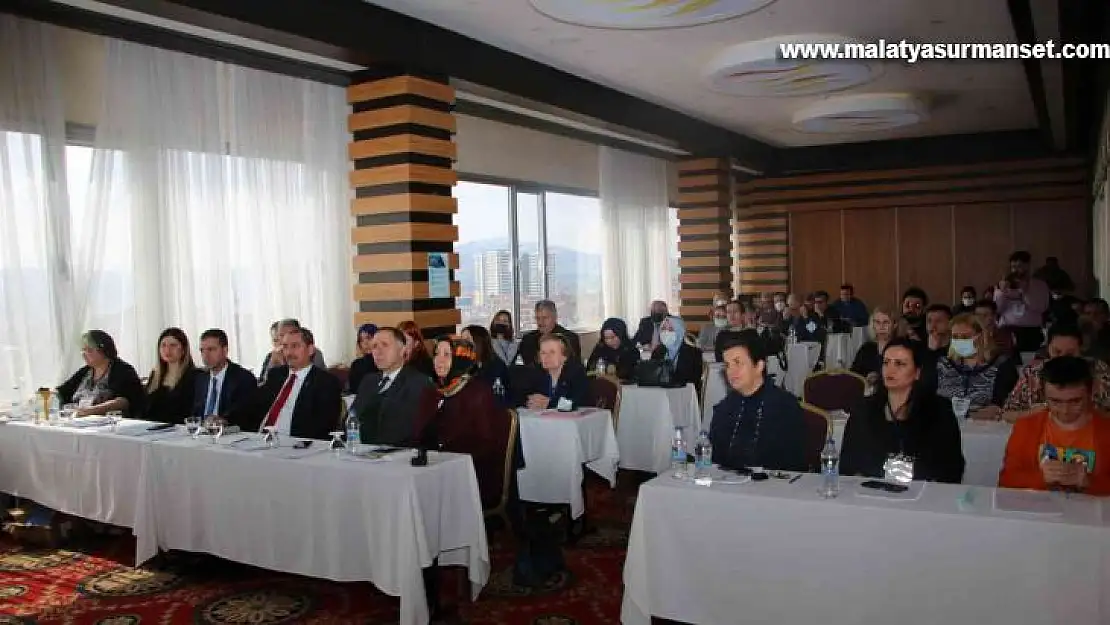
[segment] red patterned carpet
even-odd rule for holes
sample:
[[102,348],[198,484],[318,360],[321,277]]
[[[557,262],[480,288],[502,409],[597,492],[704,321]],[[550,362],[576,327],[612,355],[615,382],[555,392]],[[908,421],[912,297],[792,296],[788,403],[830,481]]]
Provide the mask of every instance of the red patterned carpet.
[[[350,624],[371,625],[397,622],[397,600],[383,594],[369,584],[342,584],[260,570],[212,558],[185,556],[155,570],[129,568],[135,542],[129,537],[99,536],[61,549],[41,550],[0,538],[0,625],[205,625]],[[588,486],[588,506],[595,531],[564,551],[570,575],[542,593],[512,586],[511,580],[512,555],[503,531],[492,537],[491,554],[493,569],[490,581],[475,604],[463,601],[458,609],[462,622],[477,625],[573,625],[618,623],[622,590],[621,576],[635,492],[635,483],[623,476],[617,491],[592,478]]]

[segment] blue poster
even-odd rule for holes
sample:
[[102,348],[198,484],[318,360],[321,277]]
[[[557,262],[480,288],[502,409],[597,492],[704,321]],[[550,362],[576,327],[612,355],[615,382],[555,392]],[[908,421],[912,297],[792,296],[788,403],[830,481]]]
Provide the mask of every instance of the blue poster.
[[434,299],[439,298],[450,298],[450,273],[448,265],[448,257],[446,253],[428,253],[428,275],[429,297]]

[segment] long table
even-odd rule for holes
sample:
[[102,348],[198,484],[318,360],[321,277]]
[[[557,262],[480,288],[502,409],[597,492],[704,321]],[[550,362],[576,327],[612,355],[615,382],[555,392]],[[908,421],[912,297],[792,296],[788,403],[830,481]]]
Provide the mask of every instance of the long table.
[[124,421],[115,434],[103,428],[80,429],[15,422],[0,426],[0,491],[27,498],[65,513],[131,528],[136,537],[136,566],[156,555],[159,548],[201,552],[260,567],[343,582],[369,581],[388,594],[400,597],[400,623],[428,623],[429,616],[421,570],[438,558],[440,565],[467,565],[474,597],[488,579],[490,563],[477,484],[470,456],[431,452],[427,467],[412,467],[404,451],[377,461],[334,456],[320,440],[294,460],[291,448],[249,451],[227,444],[241,437],[228,434],[220,445],[171,433],[146,434],[143,422]]
[[624,625],[648,624],[653,616],[701,625],[820,623],[824,625],[934,625],[948,623],[1005,623],[1009,625],[1042,625],[1046,623],[1110,624],[1110,525],[1104,501],[1090,497],[1054,495],[1062,513],[1054,516],[1003,511],[994,498],[999,489],[929,483],[915,501],[877,499],[853,479],[843,479],[841,496],[827,501],[816,494],[820,476],[807,474],[794,484],[775,479],[747,484],[700,486],[664,475],[640,487],[624,572],[625,592],[621,615]]

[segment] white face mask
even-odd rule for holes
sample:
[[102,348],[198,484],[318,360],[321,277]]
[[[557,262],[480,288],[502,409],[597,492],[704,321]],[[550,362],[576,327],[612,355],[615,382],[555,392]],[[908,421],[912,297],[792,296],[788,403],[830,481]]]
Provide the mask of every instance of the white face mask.
[[661,330],[659,334],[660,343],[664,345],[670,346],[674,344],[677,338],[677,334],[672,330]]
[[714,318],[713,321],[714,326],[718,328],[723,328],[727,327],[728,323],[727,318]]
[[774,303],[774,307],[777,312],[782,312],[785,308],[785,302],[778,301]]
[[964,298],[963,297],[962,302],[965,307],[969,307],[973,306],[975,302],[974,298]]
[[714,301],[714,307],[721,307],[726,305],[728,303],[724,300],[719,299]]
[[963,358],[967,358],[976,355],[976,349],[974,339],[959,339],[953,338],[950,342],[951,349],[959,356]]

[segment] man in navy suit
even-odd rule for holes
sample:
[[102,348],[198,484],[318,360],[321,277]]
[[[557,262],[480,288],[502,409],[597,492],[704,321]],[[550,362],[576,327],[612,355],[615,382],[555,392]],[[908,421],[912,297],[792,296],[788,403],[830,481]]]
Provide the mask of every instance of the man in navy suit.
[[256,378],[249,371],[228,359],[228,339],[226,333],[219,329],[209,329],[201,335],[200,348],[201,358],[205,368],[203,372],[197,376],[194,396],[193,415],[203,417],[213,415],[224,417],[229,423],[241,418],[243,412],[249,410],[258,391]]

